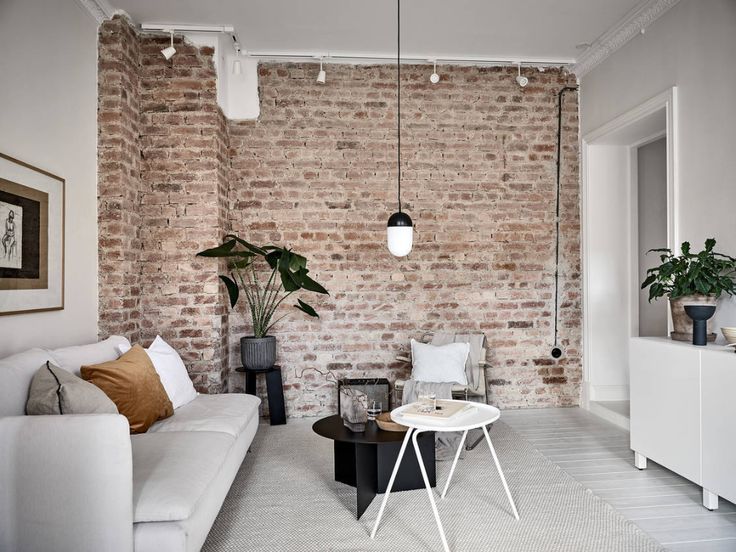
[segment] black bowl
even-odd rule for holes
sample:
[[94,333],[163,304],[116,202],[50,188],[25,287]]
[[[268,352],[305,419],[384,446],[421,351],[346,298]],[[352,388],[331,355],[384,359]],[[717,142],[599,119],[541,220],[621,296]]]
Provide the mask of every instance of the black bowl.
[[684,309],[690,318],[695,321],[702,321],[710,319],[714,315],[716,311],[716,305],[685,305]]

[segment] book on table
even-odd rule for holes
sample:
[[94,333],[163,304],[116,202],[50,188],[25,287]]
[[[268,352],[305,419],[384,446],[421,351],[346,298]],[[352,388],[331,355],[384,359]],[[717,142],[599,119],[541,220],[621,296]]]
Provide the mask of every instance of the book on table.
[[435,409],[427,412],[427,404],[423,402],[419,402],[411,403],[402,413],[404,416],[418,419],[449,420],[460,416],[474,410],[474,406],[470,403],[445,400],[437,400]]

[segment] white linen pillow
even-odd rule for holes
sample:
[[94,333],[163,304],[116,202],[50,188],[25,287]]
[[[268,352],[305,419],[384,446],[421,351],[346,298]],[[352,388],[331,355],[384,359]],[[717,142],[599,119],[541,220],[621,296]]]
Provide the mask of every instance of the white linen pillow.
[[[177,352],[158,335],[151,345],[145,350],[151,361],[175,410],[191,401],[198,396],[183,362]],[[117,348],[122,355],[132,348],[129,344],[121,344]]]
[[412,357],[412,379],[417,381],[438,382],[452,382],[467,386],[467,377],[465,369],[466,363],[470,350],[470,345],[466,343],[452,343],[440,346],[421,343],[411,339]]

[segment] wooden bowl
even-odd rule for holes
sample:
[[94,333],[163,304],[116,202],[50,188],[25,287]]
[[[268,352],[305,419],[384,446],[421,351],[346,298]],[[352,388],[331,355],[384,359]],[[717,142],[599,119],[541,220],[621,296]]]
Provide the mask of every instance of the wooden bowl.
[[722,327],[721,331],[728,344],[732,344],[736,343],[736,328],[732,327]]
[[391,419],[389,412],[384,412],[376,417],[376,422],[380,429],[385,431],[400,432],[405,432],[409,429],[405,426],[398,424]]

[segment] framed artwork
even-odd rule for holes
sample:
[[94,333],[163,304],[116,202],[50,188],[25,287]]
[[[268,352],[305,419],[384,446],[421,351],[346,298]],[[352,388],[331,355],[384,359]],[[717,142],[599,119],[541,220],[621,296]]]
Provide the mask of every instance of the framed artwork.
[[59,177],[0,153],[0,315],[64,309],[64,219],[65,181]]

